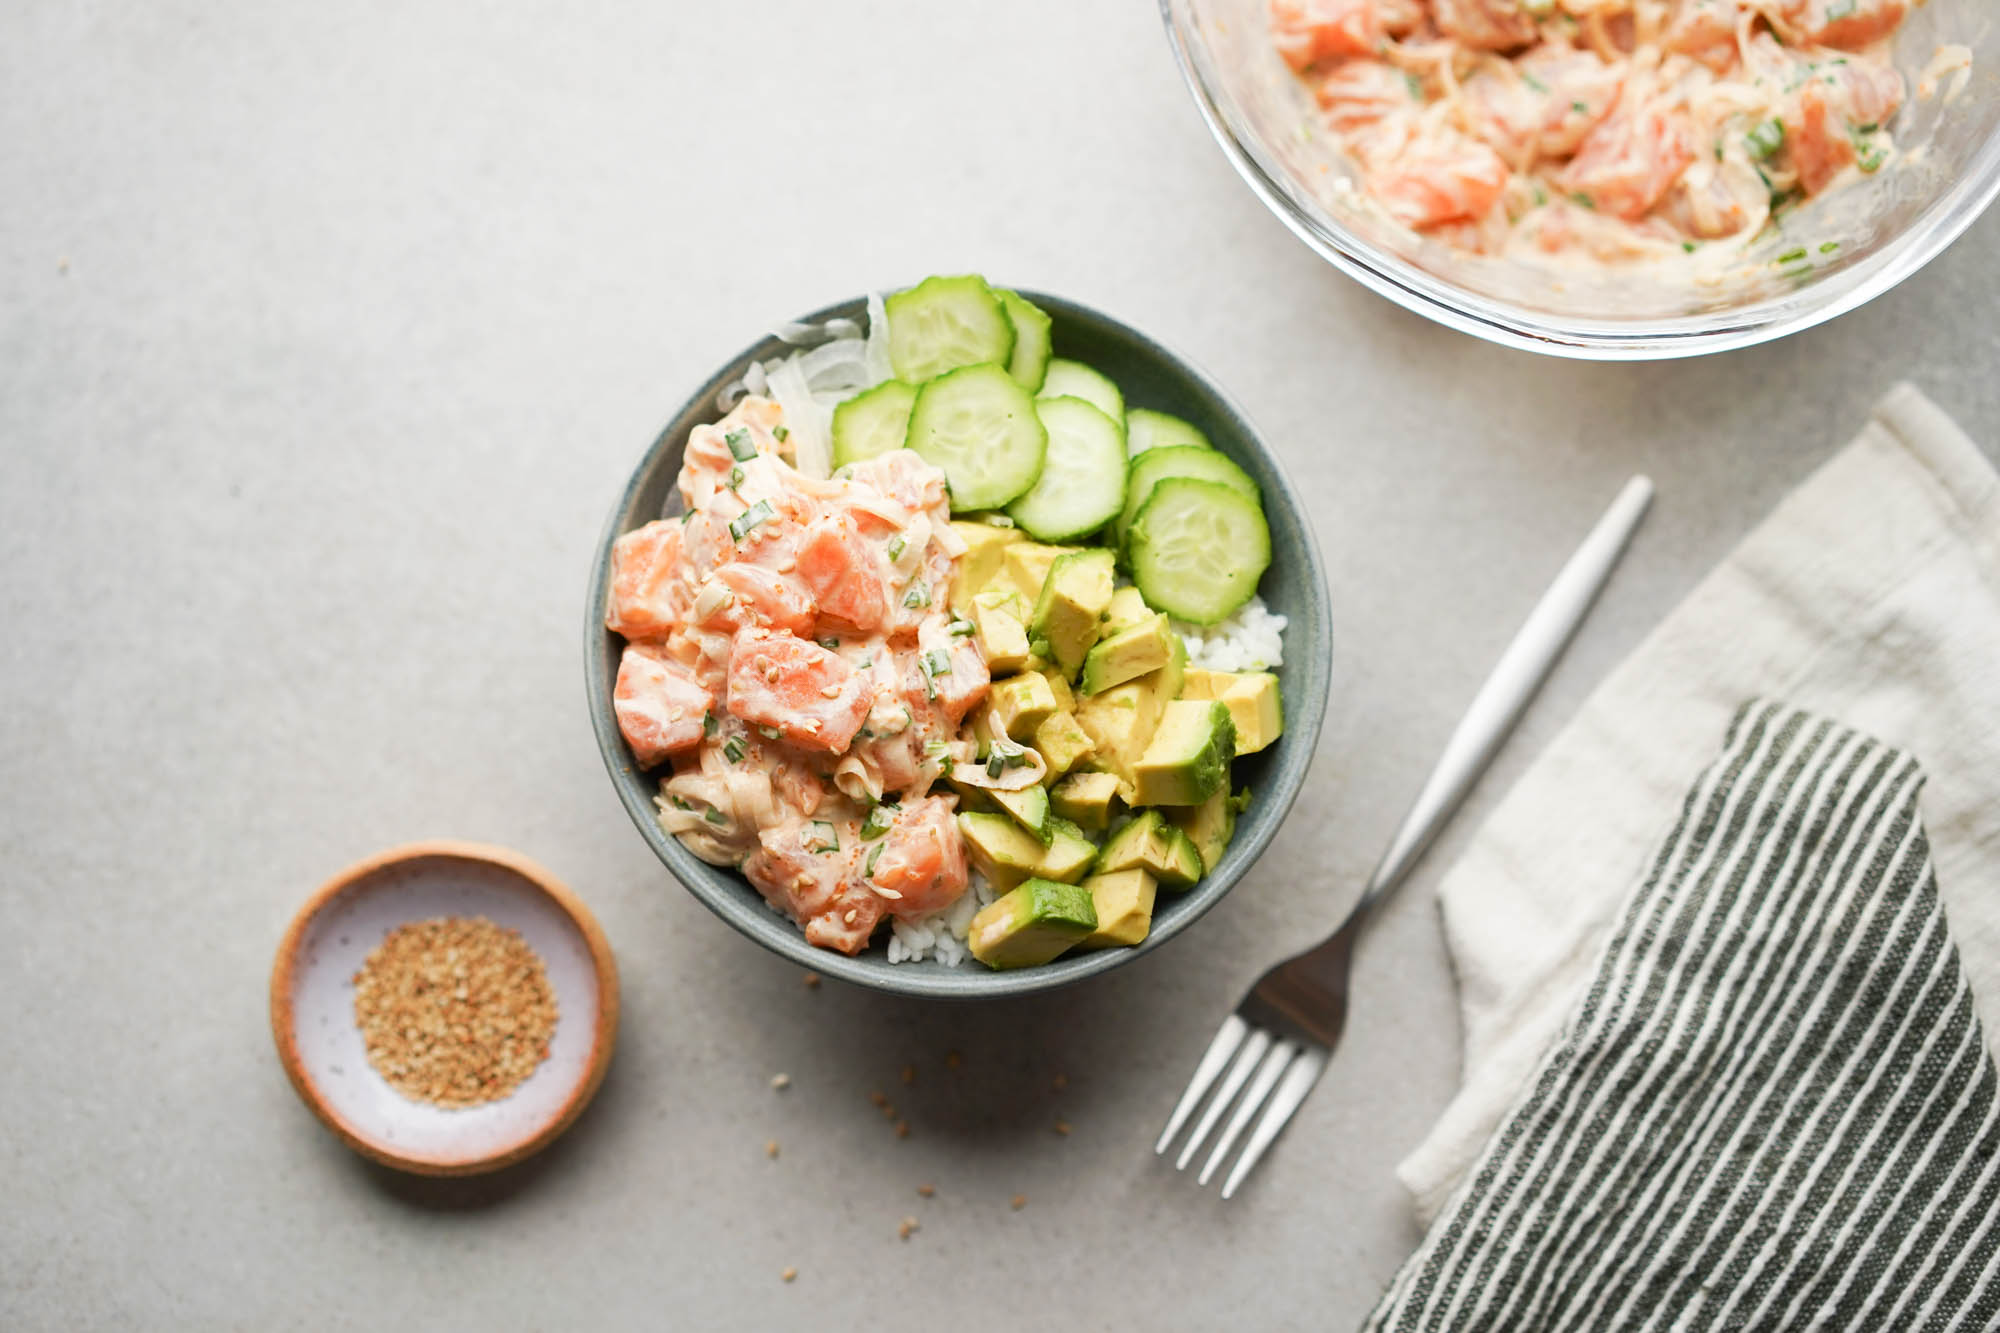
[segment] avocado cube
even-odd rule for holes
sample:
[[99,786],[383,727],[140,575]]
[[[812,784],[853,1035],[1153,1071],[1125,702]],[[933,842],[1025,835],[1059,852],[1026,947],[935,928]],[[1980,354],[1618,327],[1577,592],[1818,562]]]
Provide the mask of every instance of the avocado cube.
[[1080,700],[1076,712],[1078,722],[1094,745],[1094,762],[1124,779],[1123,793],[1130,799],[1133,769],[1151,739],[1165,704],[1162,698],[1144,679],[1120,685]]
[[1023,670],[1029,659],[1029,640],[1019,612],[1020,601],[1016,595],[986,592],[973,597],[970,609],[970,617],[990,674],[1000,676]]
[[1166,831],[1166,855],[1162,864],[1153,870],[1162,888],[1183,889],[1193,886],[1204,874],[1204,865],[1199,851],[1187,833],[1177,827],[1169,825]]
[[1229,710],[1221,701],[1177,700],[1166,704],[1149,744],[1131,770],[1137,805],[1197,805],[1227,786],[1230,762],[1235,753],[1235,727]]
[[1054,561],[1039,592],[1029,623],[1031,640],[1046,639],[1050,647],[1049,655],[1066,676],[1074,676],[1082,665],[1085,654],[1099,636],[1102,615],[1113,594],[1113,554],[1107,549],[1088,549],[1063,554]]
[[1103,635],[1107,637],[1123,629],[1148,619],[1154,614],[1136,587],[1128,585],[1115,590],[1103,616]]
[[1006,813],[959,813],[956,818],[972,864],[998,891],[1005,892],[1037,873],[1047,848]]
[[993,803],[1013,817],[1023,828],[1045,845],[1051,841],[1050,816],[1050,800],[1046,788],[1037,783],[1017,790],[988,789],[986,794]]
[[1163,818],[1158,810],[1141,810],[1107,840],[1097,854],[1091,871],[1096,874],[1106,874],[1136,868],[1150,868],[1164,865],[1167,860],[1167,829]]
[[1039,965],[1054,959],[1097,929],[1097,919],[1091,893],[1081,886],[1032,877],[975,914],[968,936],[968,946],[974,957],[994,970]]
[[1057,711],[1057,705],[1046,678],[1040,674],[1030,672],[998,680],[991,685],[988,698],[993,718],[1011,739],[1024,742],[1033,736],[1036,727]]
[[1085,695],[1095,695],[1111,687],[1164,668],[1173,658],[1174,635],[1164,614],[1157,614],[1101,639],[1086,652],[1077,687]]
[[1204,873],[1213,873],[1233,837],[1236,819],[1237,803],[1225,789],[1216,793],[1199,805],[1175,808],[1168,813],[1168,820],[1187,835],[1200,855]]
[[945,780],[959,798],[959,808],[961,812],[992,812],[998,808],[989,797],[989,789],[964,782],[954,774],[945,774]]
[[1195,669],[1187,672],[1181,698],[1217,700],[1229,707],[1237,732],[1236,753],[1240,755],[1257,752],[1275,741],[1283,730],[1281,694],[1277,676],[1268,672],[1244,673],[1222,672]]
[[1044,759],[1046,767],[1044,782],[1051,783],[1073,768],[1093,751],[1093,743],[1070,712],[1059,708],[1035,728],[1033,743]]
[[1009,546],[1003,556],[1002,571],[1006,582],[1030,604],[1036,599],[1055,560],[1076,548],[1046,545],[1022,540]]
[[1118,794],[1118,780],[1115,774],[1100,772],[1073,772],[1054,785],[1050,793],[1052,808],[1056,814],[1086,829],[1104,830],[1108,827],[1112,810]]
[[1006,549],[1022,541],[1023,535],[1018,528],[996,526],[981,522],[953,520],[950,527],[965,543],[967,550],[956,562],[948,599],[951,608],[963,616],[976,595],[990,587],[1001,575]]
[[1053,814],[1048,822],[1052,840],[1043,854],[1038,871],[1041,877],[1068,883],[1078,883],[1093,868],[1098,848],[1076,825]]
[[1176,633],[1169,631],[1170,655],[1168,662],[1157,671],[1141,679],[1150,683],[1160,699],[1169,701],[1184,697],[1184,686],[1188,657],[1184,640]]
[[1077,944],[1080,949],[1136,945],[1145,939],[1149,931],[1158,886],[1153,876],[1144,870],[1136,868],[1107,874],[1094,875],[1084,880],[1081,887],[1090,891],[1098,923],[1096,929]]
[[1076,696],[1068,680],[1058,671],[1051,668],[1040,671],[1049,683],[1051,691],[1055,698],[1059,710],[1074,712],[1076,704]]

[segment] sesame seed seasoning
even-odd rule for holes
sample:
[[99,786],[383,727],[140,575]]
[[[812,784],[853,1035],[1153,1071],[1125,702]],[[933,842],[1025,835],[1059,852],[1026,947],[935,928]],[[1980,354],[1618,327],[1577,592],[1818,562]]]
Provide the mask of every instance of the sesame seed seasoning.
[[778,1073],[773,1076],[770,1081],[770,1086],[775,1090],[781,1091],[789,1087],[791,1081],[788,1074]]
[[798,1270],[794,1267],[786,1267],[780,1274],[781,1280],[786,1283],[793,1283],[798,1275]]
[[1013,1210],[1018,1211],[1025,1207],[1028,1198],[1023,1194],[1016,1194],[1011,1201],[1011,1206]]

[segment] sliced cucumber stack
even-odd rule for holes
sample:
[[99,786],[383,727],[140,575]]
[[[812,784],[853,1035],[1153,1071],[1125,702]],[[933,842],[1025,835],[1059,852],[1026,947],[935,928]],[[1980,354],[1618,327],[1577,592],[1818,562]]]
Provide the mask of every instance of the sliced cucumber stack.
[[900,380],[888,380],[839,404],[832,413],[832,465],[839,467],[904,447],[909,418],[917,395],[916,388]]
[[1084,363],[1055,357],[1049,362],[1038,396],[1045,398],[1067,396],[1080,398],[1096,407],[1113,421],[1122,421],[1125,415],[1123,395],[1114,382]]
[[1135,584],[1148,604],[1179,619],[1198,624],[1213,624],[1227,618],[1251,598],[1270,559],[1269,532],[1258,500],[1223,482],[1171,475],[1155,485],[1130,526],[1128,552]]
[[1042,474],[1031,489],[1007,508],[1008,515],[1032,536],[1043,542],[1069,542],[1097,531],[1119,514],[1124,503],[1126,476],[1125,434],[1118,423],[1081,398],[1064,396],[1036,400],[1035,410],[1049,438]]
[[1210,441],[1201,431],[1181,418],[1148,409],[1134,408],[1126,413],[1126,427],[1129,454],[1136,455],[1156,448],[1186,445],[1212,449]]
[[1016,338],[1008,368],[1011,375],[1030,393],[1036,393],[1042,388],[1051,358],[1051,320],[1047,314],[1017,293],[1002,289],[997,294]]
[[1121,547],[1127,544],[1127,534],[1137,514],[1160,482],[1170,477],[1187,477],[1224,484],[1247,496],[1254,505],[1260,501],[1256,482],[1228,457],[1206,446],[1171,445],[1148,450],[1131,459],[1127,476],[1125,504],[1119,518],[1114,536]]
[[960,367],[984,363],[1008,364],[1018,339],[1000,298],[981,276],[971,275],[954,277],[935,276],[885,299],[890,362],[897,378],[915,385]]
[[985,363],[954,370],[927,381],[918,392],[909,418],[906,445],[944,472],[950,487],[954,512],[1001,508],[1031,490],[1042,473],[1049,440],[1030,396],[1000,364]]

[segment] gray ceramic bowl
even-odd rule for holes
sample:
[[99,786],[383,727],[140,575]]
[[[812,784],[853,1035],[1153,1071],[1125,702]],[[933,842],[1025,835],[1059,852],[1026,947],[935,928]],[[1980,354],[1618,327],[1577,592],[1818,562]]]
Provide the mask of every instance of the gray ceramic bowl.
[[[638,769],[620,735],[610,701],[622,641],[603,627],[612,544],[618,536],[662,515],[672,497],[687,435],[695,425],[719,419],[717,394],[755,362],[783,356],[790,348],[772,336],[740,352],[697,389],[640,462],[611,514],[596,553],[586,605],[586,682],[589,710],[600,751],[627,812],[656,855],[690,892],[742,934],[808,969],[886,992],[942,998],[975,999],[1053,989],[1115,968],[1181,934],[1236,885],[1268,845],[1303,785],[1321,728],[1329,689],[1331,647],[1326,583],[1316,542],[1297,492],[1245,416],[1206,376],[1182,358],[1117,320],[1073,302],[1035,292],[1022,293],[1052,316],[1055,352],[1097,367],[1121,386],[1130,405],[1166,411],[1190,420],[1256,479],[1263,491],[1274,560],[1259,589],[1271,609],[1289,618],[1280,676],[1286,728],[1275,745],[1236,764],[1236,781],[1256,794],[1221,865],[1185,894],[1160,894],[1149,938],[1135,948],[1102,950],[1062,958],[1042,967],[995,973],[969,960],[955,969],[930,960],[890,965],[879,943],[855,959],[809,946],[792,922],[770,910],[740,874],[701,862],[655,821],[657,778]],[[865,319],[865,300],[856,298],[803,317],[802,323]]]

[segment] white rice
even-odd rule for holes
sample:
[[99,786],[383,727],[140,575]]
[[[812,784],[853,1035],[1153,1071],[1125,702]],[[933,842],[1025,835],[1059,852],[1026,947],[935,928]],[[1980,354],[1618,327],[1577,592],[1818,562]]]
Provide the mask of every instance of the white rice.
[[1202,627],[1176,622],[1174,627],[1186,643],[1190,665],[1207,670],[1236,672],[1272,670],[1282,664],[1282,633],[1288,624],[1286,617],[1271,613],[1261,597],[1255,597],[1233,616],[1213,626]]
[[944,967],[958,966],[969,954],[964,942],[976,912],[995,899],[996,895],[985,877],[974,871],[969,874],[968,891],[947,909],[913,921],[891,918],[892,931],[886,947],[886,960],[892,964],[924,960],[934,956]]

